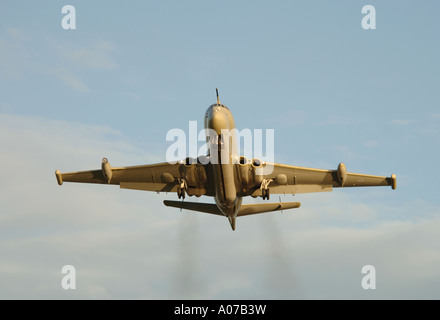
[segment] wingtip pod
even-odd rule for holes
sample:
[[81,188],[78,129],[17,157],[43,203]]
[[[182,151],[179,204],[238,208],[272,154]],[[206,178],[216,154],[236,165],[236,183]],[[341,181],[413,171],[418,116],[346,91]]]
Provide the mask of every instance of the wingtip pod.
[[345,181],[346,183],[347,177],[347,170],[345,164],[341,162],[342,163],[339,163],[337,170],[337,175],[340,183],[343,188]]
[[108,184],[110,184],[112,177],[112,170],[109,162],[107,158],[103,158],[102,160],[101,169],[102,167],[102,172],[104,176],[107,181]]
[[397,181],[396,181],[397,179],[395,174],[392,174],[391,177],[391,186],[393,190],[395,190],[397,186]]
[[59,170],[56,170],[55,173],[57,181],[60,186],[63,184],[62,176]]

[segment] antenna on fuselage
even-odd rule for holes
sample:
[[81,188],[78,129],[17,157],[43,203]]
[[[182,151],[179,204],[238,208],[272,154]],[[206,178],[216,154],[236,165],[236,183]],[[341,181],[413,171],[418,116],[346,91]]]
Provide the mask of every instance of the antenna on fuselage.
[[218,88],[216,88],[217,102],[217,104],[220,104],[218,90]]

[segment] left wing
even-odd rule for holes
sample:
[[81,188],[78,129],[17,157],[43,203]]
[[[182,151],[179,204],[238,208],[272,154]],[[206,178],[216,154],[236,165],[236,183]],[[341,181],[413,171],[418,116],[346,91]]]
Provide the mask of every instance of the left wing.
[[[59,186],[66,182],[94,183],[118,185],[124,189],[130,189],[160,192],[175,192],[183,182],[188,193],[192,195],[211,195],[209,184],[204,166],[199,164],[195,164],[188,166],[183,163],[169,164],[168,162],[149,165],[134,166],[128,167],[111,167],[107,159],[105,157],[102,161],[101,170],[84,171],[67,173],[61,173],[57,170],[55,173]],[[189,174],[194,179],[188,179]]]
[[[396,190],[396,174],[389,177],[360,174],[347,172],[345,165],[341,162],[336,170],[326,170],[294,166],[279,164],[266,163],[266,166],[273,166],[273,170],[269,175],[263,175],[271,194],[289,194],[304,193],[332,191],[332,188],[341,187],[354,187],[377,186],[390,186]],[[251,196],[260,196],[262,193],[262,188],[255,190]]]

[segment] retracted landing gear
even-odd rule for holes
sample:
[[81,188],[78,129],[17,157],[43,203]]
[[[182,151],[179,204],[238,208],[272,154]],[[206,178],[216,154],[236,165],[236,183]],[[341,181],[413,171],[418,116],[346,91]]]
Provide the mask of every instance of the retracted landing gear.
[[274,180],[272,179],[263,179],[262,183],[261,181],[260,189],[262,193],[262,199],[265,200],[265,199],[268,200],[270,199],[270,188],[269,190],[268,185]]

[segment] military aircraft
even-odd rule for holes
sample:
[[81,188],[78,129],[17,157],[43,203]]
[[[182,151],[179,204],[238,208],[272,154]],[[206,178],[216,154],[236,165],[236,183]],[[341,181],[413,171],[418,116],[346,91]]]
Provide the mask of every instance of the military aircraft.
[[[106,157],[102,159],[101,168],[97,170],[66,173],[54,172],[59,186],[66,182],[76,182],[118,185],[124,189],[129,189],[160,192],[176,192],[180,201],[164,200],[166,206],[213,214],[227,217],[233,230],[235,230],[235,222],[237,217],[300,207],[300,202],[283,202],[252,204],[242,204],[242,199],[247,196],[260,197],[264,200],[269,200],[271,194],[293,194],[332,191],[332,188],[346,187],[389,186],[396,190],[396,174],[388,177],[349,173],[343,163],[339,163],[337,170],[325,170],[265,162],[258,159],[249,159],[239,155],[234,140],[238,137],[233,133],[228,135],[224,132],[234,132],[235,124],[231,111],[219,101],[217,89],[217,102],[208,107],[204,118],[205,128],[207,132],[208,154],[194,159],[189,157],[174,163],[165,162],[156,164],[125,167],[112,167]],[[185,194],[198,197],[202,195],[214,197],[215,203],[184,202]]]

